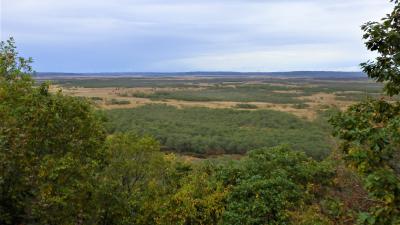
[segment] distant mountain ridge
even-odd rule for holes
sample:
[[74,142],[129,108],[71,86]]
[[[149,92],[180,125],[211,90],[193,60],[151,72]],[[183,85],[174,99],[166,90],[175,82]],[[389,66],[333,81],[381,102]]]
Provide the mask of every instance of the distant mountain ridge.
[[35,75],[36,78],[68,78],[91,77],[95,78],[108,77],[168,77],[191,76],[197,76],[201,77],[214,76],[260,76],[283,77],[299,77],[322,78],[366,78],[366,74],[362,72],[353,72],[331,71],[302,71],[280,72],[240,72],[218,71],[214,71],[208,72],[201,71],[197,72],[114,72],[92,73],[72,73],[50,72],[37,72]]

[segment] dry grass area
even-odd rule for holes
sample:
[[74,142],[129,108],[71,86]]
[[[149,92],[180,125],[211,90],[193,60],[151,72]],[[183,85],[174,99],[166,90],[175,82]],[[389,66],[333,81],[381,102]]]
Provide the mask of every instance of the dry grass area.
[[295,94],[299,94],[304,93],[303,91],[299,90],[274,90],[276,91],[271,91],[275,93],[279,93],[286,94],[284,93]]
[[[86,97],[91,98],[95,97],[103,99],[95,101],[97,106],[104,109],[132,108],[142,106],[148,104],[166,104],[180,108],[185,107],[205,107],[217,109],[228,108],[236,108],[236,105],[243,102],[221,101],[186,101],[170,99],[166,100],[153,100],[146,98],[131,97],[131,93],[139,92],[144,93],[152,93],[158,91],[176,91],[185,89],[186,90],[203,90],[207,84],[202,87],[169,88],[150,88],[146,87],[134,88],[83,88],[79,87],[75,88],[66,88],[55,85],[51,86],[51,91],[55,92],[60,90],[66,95]],[[299,99],[308,101],[307,103],[308,107],[304,108],[299,108],[292,104],[281,104],[261,102],[245,102],[257,106],[257,109],[267,109],[291,113],[299,117],[311,120],[316,118],[318,110],[324,109],[328,106],[334,106],[343,109],[354,103],[349,101],[338,101],[335,94],[325,93],[318,93],[313,95],[299,97]],[[113,99],[120,101],[129,101],[129,104],[112,104],[108,103]],[[300,93],[294,90],[295,91],[275,91],[278,93]],[[239,110],[256,110],[254,109],[236,109]]]

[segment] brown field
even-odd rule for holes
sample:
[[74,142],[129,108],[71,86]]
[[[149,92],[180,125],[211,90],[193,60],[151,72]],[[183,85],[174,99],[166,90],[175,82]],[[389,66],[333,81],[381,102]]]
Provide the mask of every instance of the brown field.
[[[129,88],[117,88],[113,87],[99,88],[85,88],[81,87],[67,88],[55,85],[51,86],[51,91],[54,92],[60,90],[66,95],[86,97],[99,97],[103,99],[95,101],[96,105],[101,108],[106,109],[131,108],[142,106],[148,104],[166,104],[180,108],[185,107],[205,107],[218,109],[223,108],[235,108],[236,105],[243,102],[223,101],[186,101],[170,99],[162,100],[153,100],[146,98],[131,97],[127,94],[136,92],[145,93],[152,93],[158,91],[165,91],[192,90],[201,91],[207,84],[203,82],[202,87],[169,88],[171,87],[161,88],[151,88],[147,87]],[[308,100],[309,107],[302,109],[297,108],[292,104],[281,104],[261,102],[245,102],[248,104],[256,105],[260,109],[267,109],[291,113],[299,117],[311,120],[315,119],[318,111],[327,107],[333,106],[343,109],[354,103],[350,101],[341,101],[336,99],[336,95],[333,93],[318,93],[310,96],[297,97],[303,100]],[[123,100],[128,100],[130,104],[109,104],[110,99]],[[273,91],[277,93],[301,93],[301,91],[291,90],[289,91]],[[240,110],[256,110],[254,109],[237,109]],[[123,96],[125,93],[127,96]]]

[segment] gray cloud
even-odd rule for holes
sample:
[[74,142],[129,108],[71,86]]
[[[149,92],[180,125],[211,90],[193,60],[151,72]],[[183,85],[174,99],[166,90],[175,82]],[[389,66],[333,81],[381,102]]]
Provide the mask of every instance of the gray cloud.
[[352,70],[357,69],[358,63],[370,57],[362,45],[360,25],[368,20],[377,20],[390,10],[391,4],[381,0],[207,0],[84,0],[3,0],[1,19],[2,40],[12,35],[16,38],[22,52],[35,58],[37,70],[68,71],[124,71],[128,70],[143,71],[211,70],[286,70],[309,69],[341,69]]

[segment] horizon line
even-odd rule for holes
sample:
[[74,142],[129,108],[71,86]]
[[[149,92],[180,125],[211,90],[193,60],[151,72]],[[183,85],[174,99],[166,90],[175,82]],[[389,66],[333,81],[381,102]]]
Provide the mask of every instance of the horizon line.
[[282,71],[221,71],[215,70],[217,71],[175,71],[171,72],[161,71],[114,71],[92,72],[73,72],[51,71],[36,71],[33,73],[48,73],[69,74],[114,74],[121,73],[119,74],[135,73],[160,74],[160,73],[167,74],[177,74],[182,73],[180,74],[197,73],[244,73],[242,74],[249,73],[290,73],[311,72],[326,72],[347,73],[364,73],[364,72],[360,70],[356,71],[334,70],[304,70]]

